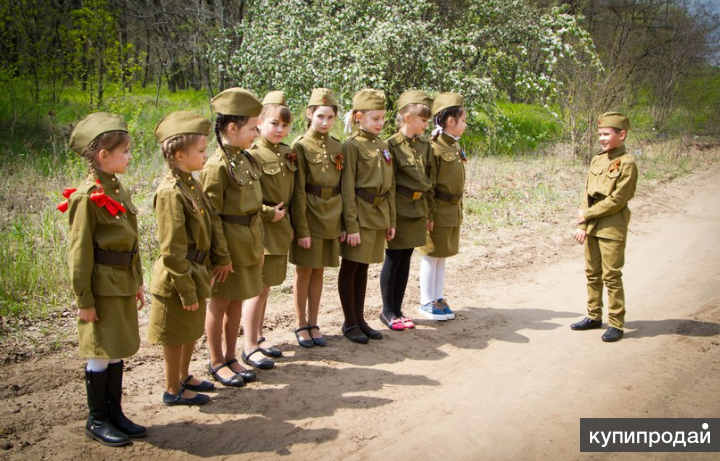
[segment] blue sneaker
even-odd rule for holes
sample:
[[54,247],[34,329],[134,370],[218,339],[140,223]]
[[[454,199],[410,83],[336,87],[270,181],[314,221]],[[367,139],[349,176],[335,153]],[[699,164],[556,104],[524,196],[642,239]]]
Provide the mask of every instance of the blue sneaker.
[[432,320],[436,320],[443,321],[447,320],[447,316],[439,306],[434,301],[422,305],[419,307],[418,312],[425,317]]
[[436,301],[436,303],[438,306],[446,316],[448,320],[456,318],[454,313],[449,306],[447,302],[444,298],[441,298]]

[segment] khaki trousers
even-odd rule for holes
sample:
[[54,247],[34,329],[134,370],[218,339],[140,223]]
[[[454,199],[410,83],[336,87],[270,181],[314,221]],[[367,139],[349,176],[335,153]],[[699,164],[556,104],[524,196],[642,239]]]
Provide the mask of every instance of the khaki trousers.
[[622,329],[624,325],[625,311],[625,299],[622,275],[626,242],[622,241],[596,237],[588,234],[585,244],[586,270],[588,298],[587,308],[590,319],[602,321],[603,302],[602,298],[603,286],[607,287],[608,297],[608,322],[610,326]]

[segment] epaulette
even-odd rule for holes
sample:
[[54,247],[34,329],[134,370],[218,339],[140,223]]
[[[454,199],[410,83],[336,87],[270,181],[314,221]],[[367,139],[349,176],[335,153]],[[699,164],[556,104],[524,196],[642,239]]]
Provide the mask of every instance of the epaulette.
[[85,194],[89,194],[94,188],[98,188],[99,186],[95,181],[90,178],[88,178],[80,184],[77,189],[77,193],[78,192]]
[[293,145],[304,138],[304,135],[300,135],[294,139],[291,144],[292,145]]
[[402,133],[399,132],[389,138],[386,142],[391,145],[396,146],[400,144],[404,141],[405,137]]
[[330,138],[331,138],[340,143],[341,143],[341,141],[335,137],[331,135]]

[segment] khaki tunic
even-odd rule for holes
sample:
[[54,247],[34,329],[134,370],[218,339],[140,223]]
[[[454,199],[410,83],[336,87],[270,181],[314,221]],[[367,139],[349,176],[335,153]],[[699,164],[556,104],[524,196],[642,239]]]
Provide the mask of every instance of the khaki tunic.
[[[339,245],[338,240],[341,230],[342,199],[340,194],[330,197],[322,197],[306,192],[306,185],[322,188],[333,188],[340,185],[341,170],[337,168],[337,162],[344,164],[342,143],[327,134],[320,133],[311,128],[304,134],[293,141],[291,148],[297,156],[297,168],[291,207],[291,219],[296,234],[290,250],[290,262],[299,266],[317,268],[339,266]],[[312,245],[310,249],[303,249],[297,243],[297,239],[312,237]]]
[[[422,137],[409,138],[400,132],[388,139],[389,150],[393,158],[393,167],[395,174],[396,191],[395,198],[397,219],[396,226],[396,237],[386,245],[391,249],[407,249],[422,246],[426,244],[427,220],[429,208],[428,204],[432,199],[433,192],[431,180],[432,156],[430,142]],[[415,192],[418,198],[409,197],[396,189],[401,186]]]
[[[383,244],[378,245],[378,236],[374,235],[369,241],[362,236],[370,231],[374,234],[380,234],[380,239],[384,238],[385,230],[396,226],[395,187],[392,161],[385,160],[385,155],[391,158],[386,143],[373,134],[361,129],[343,143],[343,152],[345,163],[342,176],[343,223],[348,234],[361,233],[361,243],[353,247],[344,242],[341,246],[341,255],[345,258],[362,263],[377,263],[383,261]],[[356,189],[362,189],[371,194],[385,197],[379,204],[375,205],[356,195]]]
[[429,201],[428,220],[434,222],[434,227],[432,232],[427,233],[427,244],[418,250],[423,254],[435,257],[448,257],[456,255],[459,251],[459,231],[463,218],[463,203],[462,199],[456,204],[440,199],[437,195],[441,193],[457,196],[462,196],[465,183],[465,160],[459,143],[452,137],[445,133],[441,133],[436,140],[432,142],[433,156],[433,166],[431,170],[431,179],[435,192],[434,199]]
[[[294,180],[297,164],[290,147],[282,143],[274,145],[262,136],[250,150],[250,154],[255,158],[262,168],[263,174],[260,179],[263,201],[263,206],[261,214],[263,223],[263,240],[265,259],[262,269],[263,286],[275,286],[281,284],[285,279],[287,269],[286,265],[287,257],[293,237],[293,230],[288,212],[279,222],[271,222],[275,215],[275,206],[282,202],[285,209],[289,211],[294,187]],[[280,256],[280,258],[269,258],[269,256]]]
[[232,261],[234,273],[230,273],[224,283],[216,283],[213,288],[212,296],[236,300],[249,299],[259,294],[261,289],[261,260],[263,253],[262,226],[260,214],[262,207],[262,191],[260,181],[262,170],[249,154],[236,147],[226,146],[229,160],[219,147],[208,159],[200,175],[200,181],[213,206],[220,215],[237,216],[255,215],[250,225],[222,221],[223,236]]
[[[148,327],[148,339],[152,342],[164,345],[181,345],[191,343],[203,335],[206,299],[210,296],[210,257],[203,263],[187,260],[188,250],[214,252],[211,246],[212,238],[218,232],[213,210],[207,207],[201,197],[202,191],[190,173],[180,173],[181,178],[175,178],[170,171],[159,185],[153,200],[158,229],[159,255],[154,265],[150,292],[154,295]],[[199,303],[199,310],[187,311],[181,307]],[[185,196],[181,189],[193,197],[194,203]],[[228,259],[226,254],[216,260]]]
[[113,217],[105,207],[99,206],[90,199],[91,194],[101,191],[92,174],[70,197],[68,203],[70,229],[68,259],[77,306],[81,309],[95,308],[100,321],[88,322],[78,319],[79,351],[81,356],[87,358],[122,358],[131,356],[138,351],[140,342],[135,296],[143,280],[142,268],[140,258],[136,257],[131,268],[119,267],[95,263],[94,248],[108,251],[128,253],[137,252],[139,247],[137,220],[137,211],[128,192],[114,175],[98,171],[97,175],[105,194],[123,205],[126,210]]

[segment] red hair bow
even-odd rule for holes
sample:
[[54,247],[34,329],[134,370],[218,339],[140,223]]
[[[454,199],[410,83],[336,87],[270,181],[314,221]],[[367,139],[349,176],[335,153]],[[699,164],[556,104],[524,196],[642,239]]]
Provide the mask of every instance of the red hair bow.
[[[68,200],[65,200],[57,205],[57,209],[62,213],[66,212],[68,208]],[[74,188],[66,188],[62,193],[63,197],[67,199],[78,189]]]

